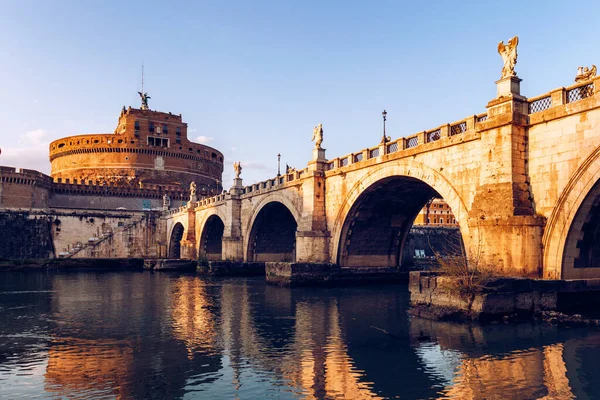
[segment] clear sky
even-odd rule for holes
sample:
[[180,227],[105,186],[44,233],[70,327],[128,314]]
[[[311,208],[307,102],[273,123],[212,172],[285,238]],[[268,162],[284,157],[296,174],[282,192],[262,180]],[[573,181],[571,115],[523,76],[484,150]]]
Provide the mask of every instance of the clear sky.
[[241,160],[245,184],[273,177],[277,171],[277,152],[281,153],[283,163],[302,169],[311,157],[313,126],[323,123],[324,145],[329,159],[378,144],[382,133],[381,110],[388,111],[387,133],[396,139],[485,111],[485,104],[495,97],[495,82],[500,76],[502,64],[496,45],[518,34],[520,40],[517,70],[523,95],[532,97],[572,83],[579,65],[600,65],[600,2],[534,1],[471,2],[467,1],[271,1],[249,0],[175,2],[153,1],[53,1],[0,0],[0,115],[3,127],[0,131],[0,164],[49,171],[48,142],[74,133],[113,133],[122,105],[138,107],[142,60],[145,66],[145,90],[151,95],[150,109],[182,114],[189,127],[189,138],[217,148],[225,154],[224,187],[230,187],[233,161]]

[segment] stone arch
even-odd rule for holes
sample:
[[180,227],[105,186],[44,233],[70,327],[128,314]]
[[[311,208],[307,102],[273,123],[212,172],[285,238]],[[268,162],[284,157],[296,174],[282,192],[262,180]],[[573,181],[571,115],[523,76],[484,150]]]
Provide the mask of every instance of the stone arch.
[[183,237],[185,229],[181,222],[177,222],[173,227],[169,236],[170,240],[169,241],[169,247],[168,252],[169,258],[174,258],[179,259],[181,256],[181,241]]
[[365,191],[390,178],[399,178],[403,177],[419,181],[427,185],[441,196],[450,207],[459,225],[461,234],[467,247],[469,238],[468,210],[462,198],[448,180],[438,171],[426,165],[410,160],[399,160],[398,162],[388,163],[374,168],[354,184],[339,208],[332,226],[331,233],[330,253],[333,262],[338,262],[340,258],[339,250],[345,224],[358,200]]
[[[244,238],[244,243],[245,258],[247,262],[260,261],[295,261],[295,236],[300,218],[300,214],[289,199],[282,196],[269,195],[258,202],[246,227]],[[269,235],[269,239],[272,243],[272,252],[265,251],[267,244],[262,242],[266,234]],[[274,224],[272,224],[267,228],[266,224],[274,220],[278,221]],[[264,248],[260,251],[255,247]]]
[[[571,269],[574,259],[578,255],[577,244],[579,238],[576,233],[581,231],[590,211],[593,206],[596,195],[600,195],[600,148],[596,148],[585,160],[573,175],[559,197],[546,226],[542,240],[544,250],[543,277],[547,279],[565,279],[565,269]],[[596,268],[592,272],[596,277],[600,276],[600,269]],[[587,274],[583,273],[582,278]]]
[[209,215],[207,215],[201,227],[198,246],[198,256],[205,256],[210,261],[218,261],[222,260],[222,240],[225,226],[224,223],[224,219],[216,212],[214,212]]

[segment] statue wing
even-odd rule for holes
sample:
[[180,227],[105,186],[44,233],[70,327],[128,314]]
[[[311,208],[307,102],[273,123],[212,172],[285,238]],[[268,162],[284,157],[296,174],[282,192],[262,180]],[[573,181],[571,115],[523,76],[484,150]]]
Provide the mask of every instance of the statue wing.
[[590,71],[590,76],[596,76],[597,69],[596,65],[592,65],[592,67]]
[[499,41],[498,48],[498,53],[502,55],[504,52],[506,47],[503,42],[502,40],[500,43]]

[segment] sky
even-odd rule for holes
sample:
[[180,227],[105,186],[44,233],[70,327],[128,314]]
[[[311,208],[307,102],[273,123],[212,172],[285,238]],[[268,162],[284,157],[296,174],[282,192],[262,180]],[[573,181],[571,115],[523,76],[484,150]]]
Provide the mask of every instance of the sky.
[[281,164],[301,169],[309,162],[313,145],[310,141],[314,125],[323,123],[325,156],[330,159],[377,145],[382,137],[382,110],[387,110],[387,134],[396,139],[486,111],[485,105],[494,97],[503,62],[497,52],[497,43],[519,35],[517,74],[522,80],[520,93],[530,98],[573,83],[578,66],[600,65],[599,26],[600,2],[532,1],[475,2],[467,1],[276,1],[248,0],[175,2],[153,1],[52,1],[0,0],[0,132],[0,165],[34,169],[49,173],[48,144],[59,137],[88,133],[113,133],[122,106],[140,107],[141,67],[144,63],[144,89],[150,96],[150,109],[184,115],[190,139],[219,149],[225,154],[224,188],[231,186],[234,160],[242,163],[245,185],[271,178],[277,174],[277,154],[281,153]]

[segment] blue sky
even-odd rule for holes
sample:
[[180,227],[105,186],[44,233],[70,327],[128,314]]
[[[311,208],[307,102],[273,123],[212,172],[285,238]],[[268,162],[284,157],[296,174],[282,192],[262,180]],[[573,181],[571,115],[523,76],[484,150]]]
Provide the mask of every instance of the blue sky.
[[244,168],[242,176],[247,184],[276,176],[278,152],[283,163],[302,169],[311,157],[313,127],[322,122],[328,159],[378,144],[381,136],[381,110],[388,111],[387,133],[396,139],[485,111],[485,104],[495,96],[495,83],[503,66],[496,45],[517,34],[520,39],[517,70],[523,95],[532,97],[572,83],[579,65],[600,64],[599,27],[600,3],[588,2],[577,5],[563,1],[446,2],[356,1],[202,1],[168,4],[156,1],[3,1],[0,17],[0,116],[4,126],[0,133],[0,164],[49,171],[47,145],[51,140],[72,134],[113,132],[122,105],[139,107],[141,61],[145,64],[145,86],[152,109],[183,114],[192,140],[201,140],[225,153],[224,187],[230,186],[233,162],[240,159]]

